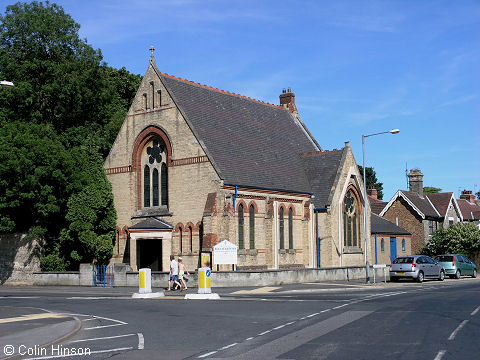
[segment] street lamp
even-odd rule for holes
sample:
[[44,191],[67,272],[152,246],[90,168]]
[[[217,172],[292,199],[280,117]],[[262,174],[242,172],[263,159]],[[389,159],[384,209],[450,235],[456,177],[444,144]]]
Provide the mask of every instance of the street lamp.
[[392,134],[396,134],[401,131],[398,129],[391,129],[393,130],[367,135],[362,135],[362,143],[363,165],[363,171],[364,193],[364,199],[365,205],[364,210],[364,214],[365,232],[364,230],[365,238],[365,244],[366,266],[366,283],[370,283],[369,268],[369,263],[368,244],[369,242],[367,230],[368,229],[367,202],[368,200],[366,182],[365,157],[365,138],[377,135],[389,133]]
[[4,81],[0,81],[0,86],[3,87],[9,88],[14,86],[14,83],[13,82],[2,80]]

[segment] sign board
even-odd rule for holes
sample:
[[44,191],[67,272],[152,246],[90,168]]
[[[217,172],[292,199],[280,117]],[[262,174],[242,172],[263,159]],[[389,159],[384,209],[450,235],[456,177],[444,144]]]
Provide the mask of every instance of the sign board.
[[232,243],[227,240],[223,240],[223,241],[214,246],[213,249],[214,264],[237,264],[237,251],[238,247]]

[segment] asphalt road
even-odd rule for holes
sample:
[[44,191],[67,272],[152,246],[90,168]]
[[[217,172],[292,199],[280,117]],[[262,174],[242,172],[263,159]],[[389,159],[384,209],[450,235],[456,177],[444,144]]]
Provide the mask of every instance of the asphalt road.
[[[20,308],[30,308],[34,314],[42,311],[77,318],[81,324],[81,329],[67,339],[36,353],[26,354],[22,358],[32,359],[53,358],[70,353],[89,353],[72,358],[105,359],[376,359],[480,359],[480,295],[480,280],[463,278],[459,280],[431,281],[420,284],[408,282],[368,285],[357,283],[316,283],[289,285],[279,287],[214,289],[220,294],[222,300],[184,300],[176,293],[161,299],[135,300],[129,298],[135,289],[0,287],[0,356],[6,344],[1,341],[10,333],[15,333],[15,323],[2,323],[1,318],[13,318]],[[67,360],[73,356],[62,356]],[[18,321],[19,326],[26,326]]]

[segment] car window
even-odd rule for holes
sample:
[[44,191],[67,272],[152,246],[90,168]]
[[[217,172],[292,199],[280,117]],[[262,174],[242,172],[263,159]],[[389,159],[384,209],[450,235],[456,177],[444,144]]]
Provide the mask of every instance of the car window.
[[425,262],[424,258],[423,257],[419,257],[418,259],[417,257],[416,263],[419,264],[424,264]]
[[469,259],[465,258],[467,257],[461,256],[462,260],[466,263],[470,263]]
[[440,255],[435,258],[436,261],[441,262],[452,262],[453,260],[453,256],[447,255]]
[[427,262],[431,264],[435,264],[435,262],[432,258],[428,257],[426,257],[424,258],[428,261]]
[[413,257],[400,257],[396,259],[395,258],[394,264],[403,264],[410,263],[410,265],[413,261]]
[[461,255],[457,255],[457,257],[458,261],[463,263],[464,261],[463,257]]

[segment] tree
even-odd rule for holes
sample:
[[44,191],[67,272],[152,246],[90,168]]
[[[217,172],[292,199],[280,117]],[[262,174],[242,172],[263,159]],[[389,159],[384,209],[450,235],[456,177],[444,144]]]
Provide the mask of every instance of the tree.
[[442,190],[441,188],[431,187],[424,187],[423,190],[424,194],[433,194],[438,193]]
[[[372,187],[376,188],[377,192],[377,196],[379,200],[383,200],[383,183],[378,182],[375,171],[374,171],[373,167],[366,167],[365,169],[366,183],[367,189]],[[363,177],[363,167],[359,165],[358,164],[358,168],[360,172],[361,173]]]
[[420,252],[429,256],[448,253],[458,253],[477,260],[480,253],[480,229],[472,223],[468,222],[454,223],[447,229],[441,229],[436,231],[433,235],[430,241]]
[[480,191],[479,191],[475,194],[478,201],[479,199],[480,201]]

